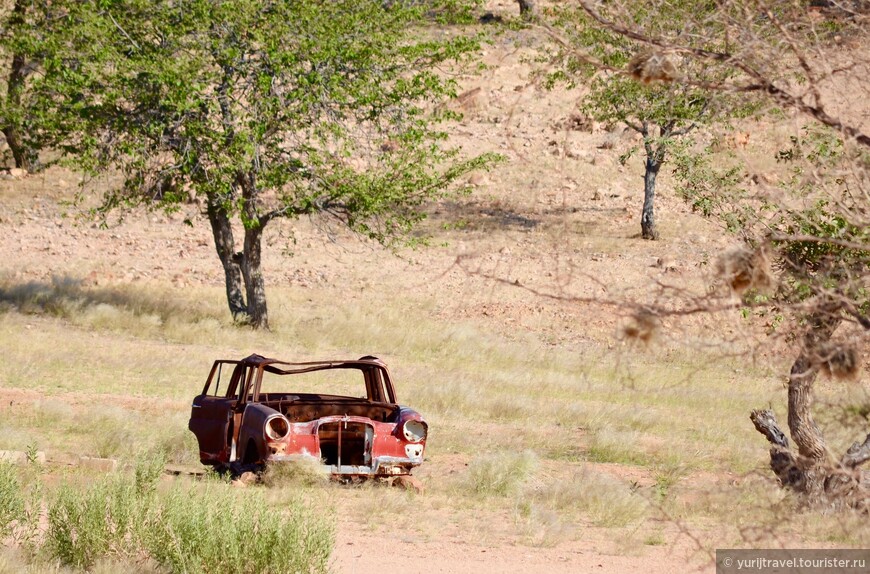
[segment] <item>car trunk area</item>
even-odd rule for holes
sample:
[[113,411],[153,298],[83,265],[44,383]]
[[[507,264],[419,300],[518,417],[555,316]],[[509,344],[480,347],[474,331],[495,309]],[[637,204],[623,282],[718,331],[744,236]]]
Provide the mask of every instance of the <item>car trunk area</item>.
[[344,421],[319,424],[318,435],[322,460],[327,465],[340,467],[345,466],[370,466],[372,459],[372,447],[374,432],[373,427],[367,423]]

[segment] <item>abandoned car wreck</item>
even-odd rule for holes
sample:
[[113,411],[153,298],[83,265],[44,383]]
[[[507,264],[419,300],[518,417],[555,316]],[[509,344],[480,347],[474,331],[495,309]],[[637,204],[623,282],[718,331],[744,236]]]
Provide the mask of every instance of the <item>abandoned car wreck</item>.
[[253,355],[241,360],[218,360],[214,362],[201,394],[193,399],[189,428],[198,439],[201,463],[223,469],[256,466],[261,468],[267,463],[306,458],[318,460],[333,477],[391,477],[409,475],[412,469],[422,463],[428,427],[419,413],[396,402],[394,389],[387,366],[376,357],[367,356],[358,360],[293,363]]

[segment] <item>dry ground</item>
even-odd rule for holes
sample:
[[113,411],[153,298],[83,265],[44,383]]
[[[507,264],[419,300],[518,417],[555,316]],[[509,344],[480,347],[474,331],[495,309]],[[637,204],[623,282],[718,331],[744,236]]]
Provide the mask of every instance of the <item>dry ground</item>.
[[[173,215],[137,212],[105,230],[78,218],[66,204],[80,182],[76,174],[56,168],[19,180],[0,180],[0,422],[0,449],[38,448],[48,453],[53,481],[79,471],[62,464],[78,453],[132,459],[141,448],[163,446],[175,464],[197,466],[195,446],[185,428],[189,404],[214,358],[260,353],[294,360],[376,354],[393,366],[401,401],[420,409],[431,423],[428,459],[418,474],[428,490],[422,496],[381,487],[297,486],[336,518],[335,572],[363,574],[397,564],[407,572],[711,572],[714,549],[741,546],[867,546],[867,535],[847,517],[821,518],[796,512],[765,471],[767,447],[748,421],[749,409],[770,405],[784,414],[781,379],[791,355],[775,343],[758,348],[759,327],[733,314],[664,325],[660,338],[647,348],[619,337],[630,312],[610,302],[650,300],[663,283],[702,292],[710,282],[709,264],[732,240],[712,223],[692,214],[672,193],[665,175],[658,204],[662,241],[651,243],[638,239],[642,184],[639,161],[621,167],[616,158],[632,144],[632,137],[597,126],[585,131],[569,127],[578,92],[542,92],[529,81],[525,58],[533,33],[502,35],[487,51],[487,72],[463,80],[465,118],[455,129],[454,142],[472,152],[496,150],[508,159],[492,173],[472,176],[473,195],[430,207],[431,247],[394,254],[316,220],[280,222],[267,229],[265,264],[274,332],[256,333],[230,325],[222,298],[222,275],[207,229],[193,204]],[[753,139],[735,151],[748,157],[766,157],[790,126],[751,125]],[[821,401],[862,401],[867,393],[859,384],[848,390],[821,388]],[[503,479],[505,489],[491,492],[486,486]]]

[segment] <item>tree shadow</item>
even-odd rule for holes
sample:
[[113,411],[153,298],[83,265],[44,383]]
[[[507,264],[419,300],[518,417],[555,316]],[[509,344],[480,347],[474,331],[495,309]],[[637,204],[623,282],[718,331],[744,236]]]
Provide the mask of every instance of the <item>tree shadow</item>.
[[531,218],[519,213],[511,208],[499,205],[486,205],[476,202],[463,203],[448,201],[441,204],[438,209],[432,213],[432,219],[441,222],[445,228],[466,231],[483,231],[497,229],[511,229],[532,230],[541,224],[540,220]]
[[181,298],[170,290],[152,286],[145,287],[130,285],[88,286],[82,279],[68,276],[55,276],[49,281],[34,281],[18,282],[8,279],[0,279],[0,313],[16,311],[22,314],[50,316],[68,318],[87,309],[105,305],[127,310],[135,315],[157,315],[164,321],[172,317],[183,317],[189,320],[210,317],[218,318],[204,301]]

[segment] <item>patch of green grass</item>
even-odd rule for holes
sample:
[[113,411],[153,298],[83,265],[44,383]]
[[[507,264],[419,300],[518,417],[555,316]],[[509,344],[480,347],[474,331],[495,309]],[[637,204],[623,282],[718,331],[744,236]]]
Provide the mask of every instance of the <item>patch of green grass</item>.
[[650,546],[661,546],[667,543],[664,533],[659,530],[656,530],[651,532],[647,533],[643,539],[643,544]]
[[643,451],[639,440],[641,435],[636,431],[621,431],[611,428],[604,428],[591,437],[586,455],[588,460],[592,462],[627,464],[645,466],[652,464],[652,458]]
[[66,485],[60,488],[49,506],[46,551],[62,563],[82,569],[88,569],[100,559],[106,557],[132,559],[138,549],[130,541],[134,537],[138,518],[145,509],[129,482],[116,479],[108,479],[92,485],[88,489]]
[[231,573],[264,572],[290,572],[327,573],[334,541],[334,527],[327,513],[316,512],[298,499],[286,501],[283,508],[270,508],[259,493],[247,490],[242,492],[222,484],[208,483],[194,489],[177,487],[161,497],[146,517],[142,537],[144,548],[155,561],[175,572],[224,572]]
[[657,471],[654,478],[655,482],[653,486],[653,492],[657,501],[662,502],[669,498],[672,489],[685,474],[685,468],[678,466],[664,466]]

